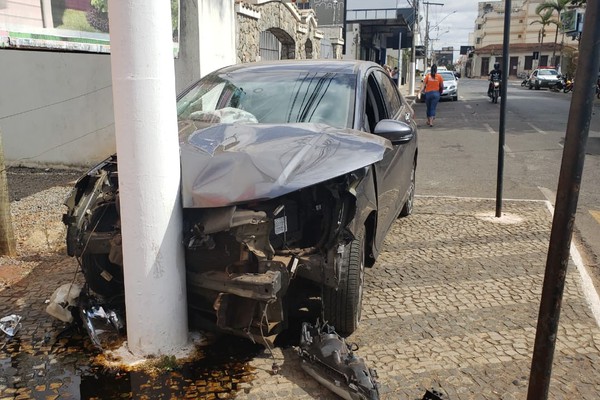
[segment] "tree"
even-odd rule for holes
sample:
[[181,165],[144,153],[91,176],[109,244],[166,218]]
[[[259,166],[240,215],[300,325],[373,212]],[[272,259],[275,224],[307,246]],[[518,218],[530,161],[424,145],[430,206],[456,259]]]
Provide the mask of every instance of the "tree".
[[544,12],[553,14],[555,10],[557,13],[557,19],[553,22],[556,26],[556,30],[552,58],[552,63],[555,63],[556,48],[558,35],[559,30],[563,27],[560,21],[560,15],[567,7],[571,2],[571,0],[545,0],[536,7],[536,12],[539,16]]
[[10,211],[10,206],[8,194],[8,188],[5,168],[3,146],[2,147],[1,133],[0,136],[0,255],[5,255],[12,256],[16,255],[16,244],[14,236]]
[[540,44],[539,49],[540,49],[539,53],[538,66],[539,68],[539,61],[541,58],[541,51],[544,37],[545,33],[545,27],[556,22],[552,20],[552,11],[549,12],[546,12],[542,14],[538,14],[540,18],[540,19],[532,21],[530,24],[531,25],[538,23],[542,25],[542,28],[540,34]]

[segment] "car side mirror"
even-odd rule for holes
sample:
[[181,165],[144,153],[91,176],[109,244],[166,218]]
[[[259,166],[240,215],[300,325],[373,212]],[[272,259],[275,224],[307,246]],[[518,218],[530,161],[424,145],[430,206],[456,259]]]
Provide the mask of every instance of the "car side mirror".
[[412,126],[404,122],[399,121],[390,119],[383,119],[377,123],[373,133],[389,140],[394,144],[400,144],[408,142],[415,136],[415,132]]

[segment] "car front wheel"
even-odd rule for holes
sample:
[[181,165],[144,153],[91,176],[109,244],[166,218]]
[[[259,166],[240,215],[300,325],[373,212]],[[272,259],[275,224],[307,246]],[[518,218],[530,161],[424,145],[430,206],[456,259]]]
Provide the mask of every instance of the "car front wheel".
[[363,227],[352,242],[345,247],[340,267],[341,269],[341,280],[337,290],[330,287],[323,287],[323,296],[322,300],[324,317],[327,322],[335,327],[336,332],[345,336],[352,334],[358,327],[361,316],[364,280],[365,231]]

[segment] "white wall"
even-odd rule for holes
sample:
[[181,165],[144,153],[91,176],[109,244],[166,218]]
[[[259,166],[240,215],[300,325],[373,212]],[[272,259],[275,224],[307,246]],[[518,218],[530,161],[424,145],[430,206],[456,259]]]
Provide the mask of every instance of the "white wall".
[[[5,158],[8,165],[43,166],[90,166],[115,152],[115,144],[110,55],[66,52],[0,49],[0,130],[2,134]],[[198,78],[220,67],[235,63],[235,15],[232,0],[183,0],[181,4],[181,20],[180,55],[175,61],[177,91],[181,91]]]
[[235,21],[234,0],[200,0],[198,5],[199,11],[199,35],[200,53],[204,56],[200,58],[200,75],[204,76],[213,71],[219,68],[230,65],[235,64],[236,60],[235,25]]
[[115,148],[112,90],[109,55],[2,49],[0,53],[0,63],[2,70],[0,77],[0,129],[2,133],[5,157],[8,165],[88,165],[113,153]]

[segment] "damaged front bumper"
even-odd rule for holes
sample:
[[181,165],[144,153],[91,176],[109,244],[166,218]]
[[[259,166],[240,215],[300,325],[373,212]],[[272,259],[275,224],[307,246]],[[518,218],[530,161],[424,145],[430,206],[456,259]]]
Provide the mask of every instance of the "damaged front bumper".
[[[351,223],[356,211],[356,187],[367,172],[363,169],[325,182],[292,192],[278,198],[238,205],[208,208],[184,208],[184,238],[190,326],[203,329],[212,328],[264,342],[266,338],[282,331],[287,326],[285,297],[290,284],[299,277],[335,288],[340,280],[340,259],[346,246],[353,238]],[[88,287],[107,301],[111,309],[115,303],[124,302],[123,265],[119,208],[118,177],[116,167],[116,156],[112,156],[79,180],[66,204],[69,209],[62,219],[67,226],[67,253],[79,258]]]

